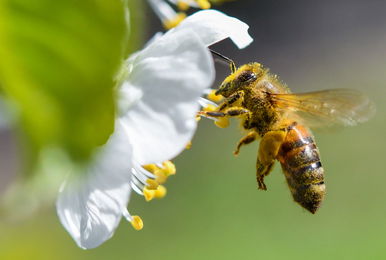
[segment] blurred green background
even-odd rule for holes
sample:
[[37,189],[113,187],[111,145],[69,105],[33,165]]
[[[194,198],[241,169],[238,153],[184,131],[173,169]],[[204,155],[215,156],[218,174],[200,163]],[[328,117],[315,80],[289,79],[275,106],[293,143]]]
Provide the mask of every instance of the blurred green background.
[[[315,216],[310,214],[294,203],[278,164],[267,179],[268,192],[259,191],[255,182],[255,161],[258,144],[254,143],[243,149],[236,159],[231,153],[242,134],[236,121],[229,129],[219,129],[208,120],[201,120],[191,150],[186,151],[176,159],[177,174],[167,182],[168,194],[163,200],[147,202],[141,197],[134,195],[129,205],[130,211],[141,216],[145,225],[142,231],[134,231],[128,222],[122,221],[113,238],[97,249],[85,251],[78,248],[60,224],[53,207],[42,210],[32,217],[22,221],[1,221],[0,226],[0,259],[285,259],[386,259],[386,170],[385,163],[386,101],[386,3],[382,1],[323,1],[318,3],[307,1],[252,1],[243,0],[222,5],[219,9],[248,23],[255,42],[243,51],[236,50],[229,41],[217,44],[214,49],[232,58],[239,64],[257,60],[266,65],[296,92],[335,88],[355,88],[366,92],[377,104],[377,112],[375,118],[363,125],[334,132],[314,132],[326,174],[327,196],[321,208]],[[148,17],[152,17],[148,24],[147,33],[148,37],[161,28],[155,16],[147,9]],[[217,82],[221,81],[228,72],[225,66],[218,64]]]

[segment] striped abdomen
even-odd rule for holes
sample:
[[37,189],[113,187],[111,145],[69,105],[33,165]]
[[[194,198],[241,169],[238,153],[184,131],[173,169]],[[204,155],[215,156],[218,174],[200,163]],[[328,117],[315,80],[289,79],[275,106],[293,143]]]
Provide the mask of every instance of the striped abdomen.
[[288,185],[295,201],[299,203],[303,207],[313,213],[318,209],[325,195],[324,172],[320,160],[319,151],[309,130],[303,126],[295,124],[289,128],[289,130],[284,141],[281,146],[277,159],[281,164],[282,168],[287,180]]

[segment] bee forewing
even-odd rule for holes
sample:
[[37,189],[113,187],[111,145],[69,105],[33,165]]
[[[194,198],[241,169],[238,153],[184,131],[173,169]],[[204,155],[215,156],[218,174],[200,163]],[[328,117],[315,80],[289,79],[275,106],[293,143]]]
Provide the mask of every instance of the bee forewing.
[[310,127],[343,126],[352,126],[366,121],[374,115],[375,111],[375,105],[368,97],[359,91],[350,89],[332,89],[323,91],[295,94],[271,94],[272,102],[276,107],[288,112],[288,116],[292,117]]

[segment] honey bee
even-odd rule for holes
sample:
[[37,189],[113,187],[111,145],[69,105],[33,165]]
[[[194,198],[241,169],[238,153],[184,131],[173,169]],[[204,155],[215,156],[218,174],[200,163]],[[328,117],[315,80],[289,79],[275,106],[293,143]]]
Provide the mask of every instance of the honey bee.
[[231,117],[240,117],[243,129],[248,130],[248,134],[239,141],[233,154],[237,155],[243,145],[249,144],[256,140],[261,138],[256,165],[256,175],[259,190],[267,190],[264,179],[271,171],[276,159],[279,162],[294,200],[310,212],[314,214],[320,206],[326,194],[324,175],[324,170],[321,163],[319,150],[309,128],[322,127],[336,125],[350,126],[367,120],[375,113],[375,106],[367,97],[357,90],[347,89],[335,89],[297,94],[293,94],[285,84],[280,81],[276,75],[271,74],[267,68],[256,62],[249,63],[237,68],[234,62],[228,58],[216,52],[211,52],[230,63],[231,73],[223,82],[215,94],[225,98],[214,111],[200,111],[198,115],[219,120]]

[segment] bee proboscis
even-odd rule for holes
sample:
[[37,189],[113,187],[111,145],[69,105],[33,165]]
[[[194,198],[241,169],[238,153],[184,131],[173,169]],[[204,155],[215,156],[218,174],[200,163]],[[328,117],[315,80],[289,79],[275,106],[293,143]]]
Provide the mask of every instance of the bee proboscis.
[[264,179],[271,171],[275,161],[279,161],[287,181],[288,186],[295,201],[312,213],[316,212],[324,198],[325,194],[324,170],[321,164],[319,150],[309,129],[321,127],[339,125],[348,126],[363,122],[369,119],[375,113],[375,106],[366,96],[357,90],[347,89],[335,89],[297,94],[293,94],[286,85],[281,82],[276,75],[271,74],[268,69],[256,62],[246,64],[237,68],[232,60],[216,52],[211,51],[216,55],[224,59],[230,63],[232,73],[225,79],[215,94],[225,98],[215,111],[200,111],[199,115],[217,119],[233,117],[240,117],[243,128],[249,132],[240,140],[234,153],[238,154],[241,147],[260,138],[260,143],[256,165],[256,174],[259,189],[267,190]]

